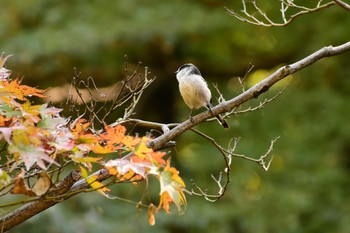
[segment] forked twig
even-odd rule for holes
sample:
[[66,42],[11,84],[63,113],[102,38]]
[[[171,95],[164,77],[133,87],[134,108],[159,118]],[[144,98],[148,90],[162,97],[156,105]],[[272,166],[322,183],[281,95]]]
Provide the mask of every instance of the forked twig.
[[[241,14],[235,11],[226,7],[225,8],[228,14],[243,22],[246,22],[255,25],[267,27],[281,27],[286,26],[296,19],[299,16],[319,11],[332,6],[338,4],[347,10],[347,7],[340,3],[336,3],[336,1],[331,1],[323,4],[323,0],[319,0],[314,7],[307,7],[300,5],[295,4],[294,1],[286,0],[281,0],[281,5],[280,9],[282,22],[278,22],[269,18],[265,12],[258,6],[256,0],[249,1],[245,0],[242,0],[242,7]],[[298,12],[287,16],[287,12],[291,9],[298,10]],[[253,9],[251,13],[247,9],[247,3],[251,4]],[[340,2],[340,0],[336,0]]]

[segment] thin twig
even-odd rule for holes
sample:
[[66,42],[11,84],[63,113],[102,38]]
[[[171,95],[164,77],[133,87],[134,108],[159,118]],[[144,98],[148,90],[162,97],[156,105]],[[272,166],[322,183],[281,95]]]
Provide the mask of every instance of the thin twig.
[[[287,26],[297,18],[302,15],[313,13],[338,4],[344,8],[348,10],[347,7],[340,3],[336,3],[336,1],[342,2],[339,0],[333,1],[326,3],[322,4],[322,0],[318,1],[315,7],[311,8],[295,4],[294,2],[290,1],[286,1],[282,0],[280,9],[281,13],[282,23],[279,23],[275,21],[270,19],[265,12],[263,12],[261,8],[257,5],[255,0],[248,2],[252,4],[254,10],[255,10],[262,19],[261,21],[251,13],[247,11],[246,2],[245,0],[242,0],[242,11],[243,15],[240,14],[233,10],[226,7],[225,8],[228,14],[243,22],[246,22],[250,24],[267,27],[280,27]],[[287,20],[286,12],[293,8],[299,10],[297,13],[290,15]]]

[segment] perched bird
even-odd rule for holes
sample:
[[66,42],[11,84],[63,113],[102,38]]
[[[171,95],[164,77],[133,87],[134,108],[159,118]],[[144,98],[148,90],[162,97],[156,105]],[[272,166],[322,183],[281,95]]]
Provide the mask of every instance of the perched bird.
[[[193,123],[192,113],[193,109],[197,109],[201,107],[206,107],[212,113],[211,95],[211,91],[210,91],[206,82],[202,76],[198,68],[192,64],[188,63],[190,64],[185,64],[180,67],[176,72],[176,77],[179,83],[179,89],[182,97],[187,106],[191,109],[190,115],[189,117],[192,123]],[[225,128],[229,128],[229,126],[225,120],[219,115],[215,116],[221,125]]]

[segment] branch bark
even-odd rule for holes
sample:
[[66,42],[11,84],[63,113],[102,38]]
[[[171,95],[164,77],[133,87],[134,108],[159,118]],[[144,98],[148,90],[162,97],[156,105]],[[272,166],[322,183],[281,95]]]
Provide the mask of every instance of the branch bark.
[[348,11],[350,11],[350,5],[340,0],[333,0],[334,2],[344,9]]
[[163,148],[165,144],[192,127],[212,117],[215,115],[230,111],[251,99],[256,98],[266,91],[275,84],[281,80],[289,75],[297,72],[301,70],[324,58],[334,56],[350,51],[350,41],[349,41],[341,45],[335,47],[331,46],[324,47],[308,56],[292,64],[286,65],[280,68],[268,77],[255,85],[241,94],[235,97],[212,108],[212,114],[208,111],[203,112],[193,117],[194,124],[189,120],[185,121],[174,128],[166,132],[162,135],[154,139],[148,143],[148,147],[152,148],[154,150],[159,150]]

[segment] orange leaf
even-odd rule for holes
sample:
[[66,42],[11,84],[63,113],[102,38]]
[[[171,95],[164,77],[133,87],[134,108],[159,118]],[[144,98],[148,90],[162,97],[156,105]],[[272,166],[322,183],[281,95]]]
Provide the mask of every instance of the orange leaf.
[[0,115],[0,125],[1,127],[8,126],[10,125],[13,119],[8,117],[6,117],[2,115]]
[[10,192],[13,194],[23,194],[29,196],[36,196],[36,195],[27,185],[24,180],[21,173],[16,177],[14,187],[12,191]]
[[167,213],[169,214],[170,212],[170,203],[173,203],[173,201],[169,194],[167,193],[169,192],[163,192],[160,197],[159,209],[160,207],[164,207],[163,208],[166,212]]
[[76,140],[81,136],[85,134],[86,134],[86,129],[92,124],[89,122],[87,122],[87,120],[82,118],[78,118],[69,125],[69,127]]
[[101,146],[101,145],[97,143],[93,145],[92,145],[91,149],[94,153],[99,154],[107,154],[112,152],[115,151],[107,146]]
[[[16,98],[20,100],[27,100],[26,96],[27,97],[36,96],[41,98],[45,98],[46,96],[42,94],[43,92],[44,94],[45,90],[42,90],[31,87],[25,85],[21,85],[19,80],[14,80],[8,81],[10,80],[6,80],[1,82],[1,87],[2,87],[0,92],[1,94],[1,99],[2,97],[5,102],[5,98],[8,99],[12,97],[12,98]],[[2,96],[5,94],[6,92],[6,96]]]
[[148,210],[148,220],[150,225],[154,226],[155,224],[155,218],[154,213],[157,212],[158,209],[152,204],[150,204]]
[[121,142],[125,135],[126,129],[124,126],[120,125],[119,125],[112,127],[105,125],[105,129],[106,133],[101,135],[100,138],[107,141],[107,143],[114,144],[118,144]]
[[164,210],[169,213],[169,203],[174,202],[178,209],[178,211],[182,211],[182,207],[187,207],[187,203],[185,195],[183,191],[185,185],[183,181],[179,175],[178,176],[179,172],[175,169],[176,168],[170,167],[170,160],[168,160],[167,163],[166,167],[164,169],[161,173],[160,177],[161,191],[160,190],[161,196],[161,201],[159,205],[159,206],[163,206]]
[[106,132],[102,134],[99,135],[99,143],[94,144],[91,148],[92,149],[94,153],[102,154],[111,153],[116,151],[122,148],[123,146],[121,142],[125,136],[124,133],[125,135],[126,130],[124,126],[120,125],[119,125],[112,127],[105,125],[104,127]]
[[112,176],[117,176],[118,174],[118,170],[114,167],[106,167],[107,171],[108,169],[109,174],[114,175]]

